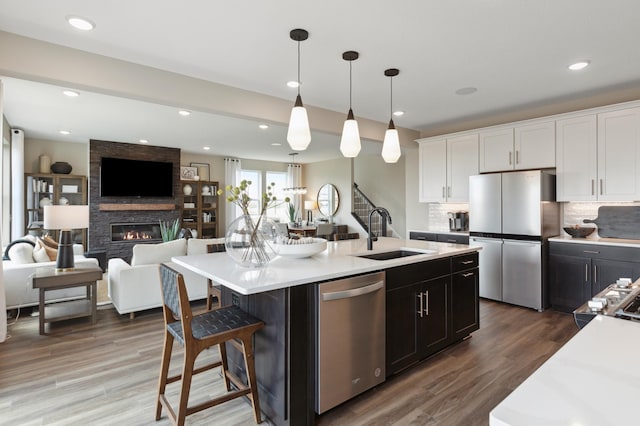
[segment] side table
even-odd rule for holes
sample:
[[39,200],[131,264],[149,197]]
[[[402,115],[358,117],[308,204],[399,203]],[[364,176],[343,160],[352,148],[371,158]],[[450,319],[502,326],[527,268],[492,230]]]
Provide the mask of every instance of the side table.
[[[33,288],[39,288],[39,334],[44,334],[45,323],[81,317],[90,316],[93,324],[97,322],[97,281],[102,278],[102,269],[96,266],[83,266],[67,272],[58,272],[53,268],[38,268],[32,280]],[[86,298],[84,299],[45,304],[45,291],[73,287],[86,286]]]

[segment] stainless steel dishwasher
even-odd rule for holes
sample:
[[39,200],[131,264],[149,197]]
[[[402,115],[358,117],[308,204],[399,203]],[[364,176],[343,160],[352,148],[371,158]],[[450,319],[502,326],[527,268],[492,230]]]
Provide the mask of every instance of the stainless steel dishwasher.
[[316,412],[320,414],[384,381],[385,377],[385,272],[374,273],[318,284],[316,299],[317,315],[316,332]]

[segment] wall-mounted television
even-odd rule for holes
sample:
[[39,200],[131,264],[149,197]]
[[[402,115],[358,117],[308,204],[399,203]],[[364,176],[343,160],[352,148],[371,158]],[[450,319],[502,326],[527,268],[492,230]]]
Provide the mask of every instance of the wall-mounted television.
[[163,197],[173,197],[173,162],[168,162],[137,160],[107,157],[102,157],[100,171],[100,196],[105,197],[136,197],[140,198]]

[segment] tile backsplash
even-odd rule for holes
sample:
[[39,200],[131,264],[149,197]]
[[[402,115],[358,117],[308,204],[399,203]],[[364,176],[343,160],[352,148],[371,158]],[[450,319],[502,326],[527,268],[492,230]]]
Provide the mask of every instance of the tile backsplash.
[[[570,203],[561,203],[562,209],[562,227],[576,225],[583,225],[583,219],[595,219],[598,215],[598,208],[601,206],[640,206],[640,203],[632,203],[628,202],[624,203],[588,203],[572,202]],[[586,225],[590,227],[594,225]]]
[[468,204],[447,204],[429,203],[427,209],[427,226],[426,230],[438,232],[448,232],[449,230],[448,212],[464,211],[468,212],[469,208]]

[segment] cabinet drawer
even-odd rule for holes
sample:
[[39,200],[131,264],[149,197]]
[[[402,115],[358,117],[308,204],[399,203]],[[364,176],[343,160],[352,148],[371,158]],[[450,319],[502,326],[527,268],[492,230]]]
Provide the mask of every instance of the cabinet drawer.
[[452,270],[454,273],[457,272],[474,268],[478,268],[479,257],[477,252],[459,256],[455,256],[451,258],[452,264]]
[[595,244],[569,243],[554,242],[552,241],[549,246],[549,254],[554,255],[574,256],[585,257],[595,259],[605,259],[632,262],[640,262],[640,248],[615,246],[610,246]]
[[433,241],[437,241],[437,234],[435,233],[421,232],[410,232],[409,237],[409,239],[414,240]]
[[406,265],[388,269],[386,271],[386,290],[388,291],[402,287],[407,285],[421,282],[451,274],[451,266],[450,259],[446,258]]
[[439,242],[443,242],[461,244],[469,244],[469,236],[467,235],[445,234],[437,234],[437,241]]

